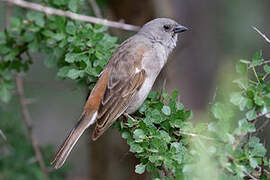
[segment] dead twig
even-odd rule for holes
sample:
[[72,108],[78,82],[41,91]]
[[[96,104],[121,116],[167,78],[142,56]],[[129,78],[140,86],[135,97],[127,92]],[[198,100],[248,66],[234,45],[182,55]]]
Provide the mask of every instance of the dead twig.
[[253,26],[252,28],[260,35],[264,38],[266,42],[270,43],[270,39],[268,37],[255,27]]
[[39,4],[25,1],[21,0],[0,0],[2,1],[17,5],[18,6],[26,8],[31,9],[42,12],[48,15],[56,15],[70,18],[76,20],[82,21],[84,22],[88,22],[96,24],[100,24],[106,26],[122,29],[132,31],[138,31],[140,27],[136,26],[122,23],[94,17],[90,16],[83,15],[71,12],[72,11],[65,11],[49,7],[44,6]]
[[31,120],[30,114],[27,107],[27,103],[25,101],[24,93],[23,82],[22,78],[20,76],[16,76],[16,82],[17,90],[19,97],[21,107],[23,116],[23,119],[27,128],[27,132],[32,144],[33,150],[34,148],[35,155],[40,167],[43,174],[43,176],[45,180],[49,180],[48,173],[42,156],[41,153],[37,139],[34,134],[33,131],[32,118]]

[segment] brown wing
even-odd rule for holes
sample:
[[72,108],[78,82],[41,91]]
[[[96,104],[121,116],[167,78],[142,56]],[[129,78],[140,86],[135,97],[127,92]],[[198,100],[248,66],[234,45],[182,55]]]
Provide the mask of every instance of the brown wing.
[[105,132],[113,123],[128,107],[129,103],[136,94],[139,89],[143,83],[145,79],[146,75],[145,70],[142,69],[142,63],[143,59],[151,49],[150,45],[139,39],[131,37],[127,40],[121,44],[112,57],[107,65],[107,67],[110,72],[110,76],[107,87],[104,94],[102,101],[99,107],[97,121],[95,129],[91,139],[95,140]]
[[138,90],[141,86],[145,79],[145,72],[146,71],[142,70],[140,72],[136,73],[135,73],[128,79],[123,82],[123,81],[119,80],[115,82],[114,82],[113,86],[108,86],[107,91],[106,89],[105,94],[99,109],[98,118],[96,125],[95,130],[92,136],[92,139],[95,140],[103,134],[115,121],[127,108],[129,103],[137,92]]

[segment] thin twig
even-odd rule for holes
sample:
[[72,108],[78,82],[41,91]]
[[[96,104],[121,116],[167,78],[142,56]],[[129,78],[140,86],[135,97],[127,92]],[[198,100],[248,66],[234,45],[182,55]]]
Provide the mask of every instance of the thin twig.
[[7,141],[7,139],[5,135],[1,129],[0,130],[0,135],[4,141]]
[[181,131],[178,132],[181,134],[186,135],[194,137],[199,137],[203,139],[214,141],[218,140],[217,139],[205,136],[197,134],[187,132]]
[[270,41],[268,37],[255,27],[253,26],[252,28],[263,37],[266,41],[266,42],[270,43]]
[[101,12],[100,8],[99,7],[96,2],[96,0],[88,0],[94,12],[95,16],[99,18],[103,18]]
[[248,172],[247,171],[243,171],[248,177],[254,180],[259,180],[257,178],[252,175]]
[[117,28],[132,31],[138,31],[140,27],[136,26],[122,23],[94,17],[90,16],[83,15],[71,12],[72,11],[65,11],[49,7],[44,6],[36,3],[33,3],[21,0],[0,0],[2,1],[11,3],[16,5],[22,7],[35,10],[38,11],[43,12],[48,15],[57,15],[70,18],[76,20],[93,23],[96,24],[103,24],[101,25]]
[[34,134],[33,131],[32,118],[31,120],[30,114],[28,110],[27,105],[25,101],[24,93],[23,82],[22,78],[20,76],[16,76],[16,82],[17,90],[19,97],[21,107],[23,115],[23,119],[27,128],[27,131],[29,136],[31,140],[32,146],[34,150],[36,158],[38,162],[42,172],[45,180],[49,180],[48,173],[42,156],[37,139]]

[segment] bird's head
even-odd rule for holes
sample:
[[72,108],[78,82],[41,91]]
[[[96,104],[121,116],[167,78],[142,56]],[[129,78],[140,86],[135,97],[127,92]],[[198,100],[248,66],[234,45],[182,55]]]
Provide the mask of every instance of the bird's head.
[[159,43],[165,46],[170,52],[176,45],[176,41],[177,43],[178,36],[180,33],[188,30],[189,29],[179,24],[175,21],[171,19],[167,18],[157,18],[147,23],[143,26],[139,32],[139,34],[141,34],[145,36],[155,43]]

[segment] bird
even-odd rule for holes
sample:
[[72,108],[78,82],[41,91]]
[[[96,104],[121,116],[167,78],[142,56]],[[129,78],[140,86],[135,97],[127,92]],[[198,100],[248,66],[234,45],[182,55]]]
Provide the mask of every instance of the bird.
[[56,169],[60,168],[65,162],[71,151],[82,134],[91,125],[96,124],[92,136],[92,140],[96,140],[122,115],[133,118],[129,115],[134,113],[142,104],[147,97],[158,75],[166,63],[169,55],[176,46],[178,35],[183,32],[189,30],[184,26],[179,24],[174,20],[167,18],[158,18],[148,22],[135,34],[120,44],[111,57],[101,73],[97,82],[90,94],[84,106],[84,108],[80,118],[68,135],[51,162]]

